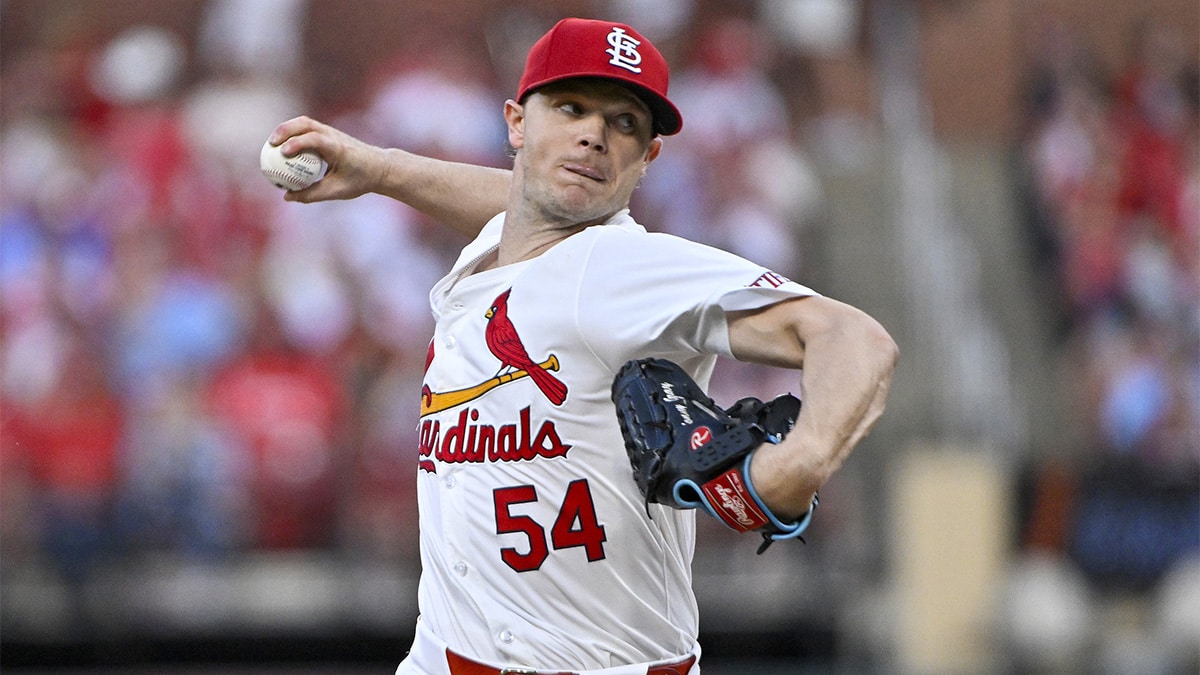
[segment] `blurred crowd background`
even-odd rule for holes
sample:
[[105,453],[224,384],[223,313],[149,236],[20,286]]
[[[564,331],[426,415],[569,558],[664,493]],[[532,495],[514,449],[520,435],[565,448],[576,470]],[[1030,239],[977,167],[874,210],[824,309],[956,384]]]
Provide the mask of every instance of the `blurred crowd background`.
[[[384,673],[403,657],[415,616],[417,399],[431,322],[426,295],[466,241],[404,206],[376,196],[320,205],[290,205],[259,173],[256,154],[275,124],[300,113],[317,117],[375,144],[505,167],[502,103],[513,94],[528,45],[568,13],[627,21],[655,40],[673,65],[671,92],[685,119],[635,196],[634,213],[642,223],[734,251],[879,316],[899,340],[903,356],[889,414],[825,492],[809,544],[753,555],[754,544],[703,522],[695,571],[710,672],[937,672],[1196,673],[1200,658],[1200,11],[1191,0],[1088,2],[1081,0],[407,0],[0,0],[0,654],[5,666],[131,667],[159,663],[361,663]],[[796,388],[789,375],[723,362],[713,387],[718,402]]]

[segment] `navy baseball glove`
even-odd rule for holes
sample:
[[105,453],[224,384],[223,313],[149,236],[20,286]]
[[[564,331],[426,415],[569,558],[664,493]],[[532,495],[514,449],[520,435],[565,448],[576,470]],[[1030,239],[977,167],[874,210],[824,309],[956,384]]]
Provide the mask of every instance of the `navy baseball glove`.
[[719,408],[681,367],[668,360],[648,358],[626,362],[613,381],[612,398],[635,480],[647,503],[656,503],[680,509],[699,508],[738,532],[759,531],[764,540],[757,553],[762,553],[774,540],[798,538],[810,523],[817,501],[801,519],[787,524],[776,517],[758,497],[750,483],[749,466],[754,451],[765,442],[778,443],[791,429],[802,406],[797,398],[787,393],[765,403],[755,398],[744,398],[726,410]]

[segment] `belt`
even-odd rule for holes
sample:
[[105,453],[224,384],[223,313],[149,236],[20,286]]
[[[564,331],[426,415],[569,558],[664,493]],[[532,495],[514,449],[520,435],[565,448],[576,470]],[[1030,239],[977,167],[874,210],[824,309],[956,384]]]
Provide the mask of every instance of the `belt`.
[[[447,649],[446,654],[447,661],[451,675],[577,675],[575,671],[552,671],[519,667],[496,668],[473,660]],[[676,662],[661,665],[649,666],[647,670],[647,675],[687,675],[696,660],[695,655],[690,655]]]

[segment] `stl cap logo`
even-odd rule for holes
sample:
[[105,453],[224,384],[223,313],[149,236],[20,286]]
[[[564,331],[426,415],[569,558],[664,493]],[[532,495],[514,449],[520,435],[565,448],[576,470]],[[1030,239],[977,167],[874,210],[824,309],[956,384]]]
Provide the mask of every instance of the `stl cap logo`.
[[605,51],[613,57],[608,62],[612,65],[617,66],[638,74],[642,72],[640,66],[642,58],[637,49],[640,41],[627,34],[622,27],[614,27],[606,38],[611,47]]

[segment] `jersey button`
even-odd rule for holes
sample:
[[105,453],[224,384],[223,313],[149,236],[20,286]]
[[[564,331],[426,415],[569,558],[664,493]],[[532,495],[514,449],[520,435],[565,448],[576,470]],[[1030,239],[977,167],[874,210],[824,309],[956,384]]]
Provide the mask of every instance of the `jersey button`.
[[453,335],[449,335],[444,338],[443,342],[447,348],[454,348],[457,341]]
[[460,561],[454,564],[453,569],[456,574],[461,577],[465,577],[468,572],[468,568],[465,563]]
[[445,485],[447,489],[453,489],[455,486],[457,481],[455,475],[451,475],[446,477],[445,481]]
[[465,304],[462,302],[454,302],[451,307],[453,310],[460,311],[465,308]]
[[512,632],[508,630],[503,630],[498,634],[498,638],[501,643],[506,644],[511,644],[514,640],[514,636]]

